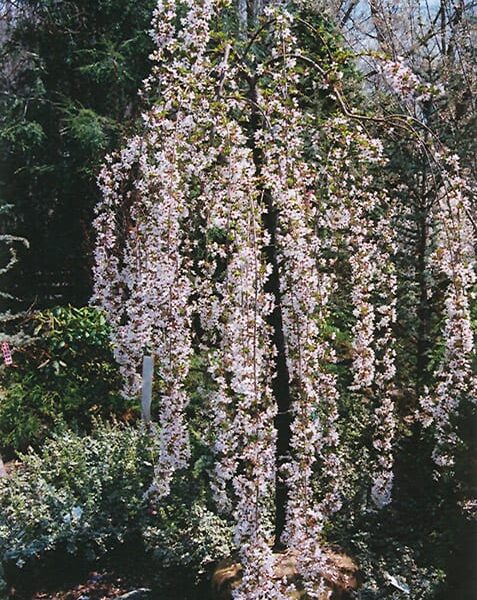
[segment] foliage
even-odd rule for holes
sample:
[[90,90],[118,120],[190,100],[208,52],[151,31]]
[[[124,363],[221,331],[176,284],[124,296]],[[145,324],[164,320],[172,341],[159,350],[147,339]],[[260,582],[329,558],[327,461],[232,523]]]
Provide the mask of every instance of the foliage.
[[219,560],[230,556],[233,549],[232,530],[229,524],[200,503],[187,504],[168,501],[165,505],[158,507],[158,523],[144,528],[143,535],[146,549],[150,551],[161,570],[157,578],[157,587],[164,593],[173,591],[177,593],[179,588],[193,588],[204,580],[204,576],[210,574],[210,567]]
[[64,547],[69,552],[76,553],[80,551],[93,555],[104,550],[113,540],[122,541],[144,510],[142,497],[148,485],[147,477],[153,456],[147,437],[134,428],[99,427],[91,436],[81,437],[68,431],[47,442],[41,454],[31,452],[22,457],[22,464],[16,472],[1,482],[0,502],[2,506],[0,532],[2,563],[13,561],[20,567],[29,560],[57,547]]
[[[418,435],[416,424],[403,430],[400,435],[399,450],[396,454],[395,481],[392,504],[378,512],[367,505],[362,475],[367,471],[368,453],[359,442],[361,436],[363,407],[355,404],[340,428],[341,450],[345,458],[342,483],[343,507],[326,528],[326,538],[345,550],[358,561],[362,575],[362,585],[356,597],[360,599],[403,598],[407,597],[445,600],[452,597],[471,599],[475,585],[473,570],[476,528],[475,514],[471,498],[475,498],[477,482],[468,456],[475,456],[475,409],[463,411],[461,422],[455,429],[466,443],[456,457],[456,473],[436,476],[434,463],[431,457],[433,441],[429,435]],[[391,584],[389,575],[410,589],[409,595],[397,589]]]
[[82,437],[68,430],[48,441],[40,454],[31,451],[22,457],[22,463],[9,478],[0,481],[0,565],[13,563],[22,568],[54,551],[66,552],[93,560],[121,544],[143,539],[143,549],[149,556],[146,560],[155,559],[159,581],[172,573],[172,567],[181,568],[182,576],[194,586],[199,575],[212,563],[230,552],[230,530],[225,522],[210,512],[203,483],[204,473],[199,465],[178,481],[169,499],[159,504],[148,495],[158,450],[156,438],[144,430],[133,427],[98,423],[92,434]]
[[364,583],[354,596],[358,600],[401,600],[406,597],[411,597],[415,600],[429,600],[434,599],[444,577],[443,571],[435,568],[422,566],[416,564],[414,553],[410,548],[391,543],[384,553],[381,549],[377,555],[373,553],[373,547],[368,540],[363,539],[361,546],[357,548],[356,554],[360,561],[361,568],[367,575]]
[[1,376],[0,426],[2,451],[23,451],[30,445],[37,446],[56,426],[65,425],[88,431],[94,417],[115,415],[121,418],[132,418],[135,414],[130,401],[121,396],[119,375],[112,354],[109,338],[109,330],[104,316],[97,310],[90,308],[57,307],[43,312],[33,313],[24,324],[24,328],[32,338],[29,344],[16,350],[13,355],[14,363],[12,367],[2,367]]
[[11,232],[29,239],[31,251],[22,262],[22,268],[15,278],[10,278],[11,285],[29,306],[33,301],[41,308],[60,302],[86,303],[90,294],[89,260],[91,211],[97,199],[96,172],[105,154],[134,123],[138,111],[137,90],[147,72],[151,42],[148,31],[154,0],[139,2],[132,0],[67,0],[63,2],[30,0],[18,3],[7,0],[0,9],[7,14],[2,22],[0,60],[0,202],[13,205],[15,227]]

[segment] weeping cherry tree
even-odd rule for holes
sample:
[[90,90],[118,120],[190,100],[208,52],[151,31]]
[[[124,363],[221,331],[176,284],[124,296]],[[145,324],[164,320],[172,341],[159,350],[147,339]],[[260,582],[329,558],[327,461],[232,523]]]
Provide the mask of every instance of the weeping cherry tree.
[[[245,33],[246,17],[221,0],[160,0],[154,13],[152,33],[155,44],[152,72],[141,91],[152,107],[143,114],[142,134],[131,137],[120,151],[108,158],[99,178],[103,196],[96,215],[95,299],[112,322],[115,350],[129,396],[139,393],[142,356],[155,354],[160,397],[158,433],[161,443],[152,491],[167,496],[174,473],[187,466],[190,452],[186,410],[189,401],[186,382],[194,355],[202,356],[213,383],[206,399],[215,463],[211,486],[218,509],[235,519],[235,541],[243,567],[243,578],[233,597],[242,600],[287,598],[293,586],[272,577],[277,551],[286,548],[296,556],[299,573],[309,597],[322,597],[321,577],[328,567],[322,545],[323,525],[341,506],[342,461],[337,423],[340,403],[334,339],[327,325],[340,282],[336,270],[347,271],[353,317],[349,391],[365,400],[370,425],[369,496],[376,508],[390,504],[393,479],[393,440],[396,428],[395,393],[396,248],[393,197],[378,178],[386,163],[382,145],[347,108],[340,91],[343,71],[325,52],[321,55],[297,38],[297,28],[306,27],[308,11],[303,4],[286,6],[280,3],[254,8]],[[444,199],[435,210],[445,212],[445,242],[455,261],[465,255],[468,267],[455,281],[448,303],[450,330],[455,320],[467,318],[464,295],[473,277],[468,248],[451,224],[462,201],[456,198],[449,207]],[[448,344],[445,371],[466,329],[460,320],[459,340]],[[436,267],[448,271],[447,255],[436,255]],[[441,419],[436,429],[444,435],[447,423]],[[437,395],[453,382],[437,383]],[[457,316],[450,303],[459,302],[460,312]]]

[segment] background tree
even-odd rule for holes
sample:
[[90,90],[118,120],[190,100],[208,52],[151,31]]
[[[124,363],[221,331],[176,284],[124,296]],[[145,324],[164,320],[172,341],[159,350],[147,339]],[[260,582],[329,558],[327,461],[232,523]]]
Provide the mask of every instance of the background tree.
[[28,304],[34,303],[40,308],[58,303],[86,304],[90,294],[90,269],[92,208],[97,200],[96,173],[105,153],[118,143],[120,137],[133,124],[138,112],[137,90],[148,69],[148,55],[152,47],[148,32],[153,2],[118,2],[32,1],[14,2],[9,0],[2,3],[3,41],[1,55],[1,111],[0,138],[1,150],[0,183],[1,201],[13,205],[11,231],[19,235],[27,234],[32,249],[22,260],[22,271],[11,283]]

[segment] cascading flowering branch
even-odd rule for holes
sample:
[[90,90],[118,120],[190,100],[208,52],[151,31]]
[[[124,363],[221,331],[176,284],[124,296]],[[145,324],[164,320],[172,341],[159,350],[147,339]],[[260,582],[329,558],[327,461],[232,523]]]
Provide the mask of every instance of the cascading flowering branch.
[[[317,126],[299,107],[297,63],[300,53],[291,30],[292,18],[289,13],[269,8],[266,16],[275,20],[274,39],[271,54],[279,63],[277,68],[261,71],[271,82],[263,96],[259,94],[257,100],[266,118],[267,127],[257,133],[256,142],[263,155],[262,177],[265,193],[270,195],[278,213],[278,225],[276,234],[283,327],[291,389],[293,422],[291,427],[290,460],[282,466],[289,490],[286,525],[282,540],[296,555],[308,597],[322,597],[323,590],[317,583],[326,567],[320,541],[325,517],[340,508],[338,488],[341,474],[337,453],[338,437],[336,426],[338,394],[335,377],[325,368],[333,359],[333,354],[320,329],[327,314],[327,306],[333,286],[333,277],[323,269],[325,261],[316,232],[318,171],[311,161],[305,159],[305,134]],[[331,484],[321,503],[317,501],[313,484],[318,463],[322,463],[322,481],[327,478]]]
[[381,76],[392,92],[398,97],[401,104],[406,110],[420,119],[425,120],[425,112],[422,107],[432,100],[441,97],[443,93],[443,89],[441,85],[434,85],[426,82],[421,79],[406,62],[403,57],[398,57],[394,60],[390,60],[381,56],[375,56],[377,71]]
[[371,457],[371,499],[380,508],[390,503],[393,479],[393,445],[396,425],[394,403],[392,398],[395,372],[395,344],[393,326],[396,320],[396,293],[397,281],[393,259],[395,252],[395,242],[391,224],[390,200],[382,181],[377,184],[372,174],[372,170],[385,164],[381,142],[367,135],[360,126],[338,116],[327,124],[326,133],[330,149],[323,172],[328,190],[329,222],[324,225],[342,237],[349,256],[351,299],[355,321],[352,330],[352,394],[361,394],[373,409],[370,424],[374,453]]
[[[144,116],[144,135],[131,141],[118,157],[109,159],[100,178],[103,194],[95,223],[98,234],[95,276],[95,297],[107,312],[113,325],[116,355],[126,380],[126,393],[137,392],[140,361],[145,348],[157,355],[161,398],[160,414],[161,453],[153,487],[161,496],[168,493],[172,473],[186,465],[188,449],[184,412],[187,402],[184,386],[191,356],[191,313],[196,310],[200,318],[203,337],[216,344],[206,349],[216,386],[211,402],[217,460],[213,487],[220,508],[232,508],[237,522],[235,537],[244,567],[242,583],[234,593],[240,599],[280,597],[280,584],[273,583],[270,517],[269,513],[275,480],[275,406],[271,392],[271,359],[273,354],[267,320],[274,303],[264,289],[269,273],[262,251],[268,240],[261,221],[262,210],[252,157],[243,130],[231,113],[245,109],[243,103],[232,98],[222,105],[214,102],[218,84],[235,96],[234,70],[228,67],[226,57],[216,70],[205,53],[209,39],[209,27],[216,5],[208,1],[187,3],[177,31],[177,2],[160,2],[154,14],[155,66],[144,87],[150,93],[160,84],[161,102]],[[187,228],[186,220],[191,213],[200,214],[202,222],[198,232]],[[196,235],[205,237],[205,258],[196,260]]]
[[[456,421],[463,401],[469,400],[475,403],[477,396],[477,385],[472,363],[475,358],[474,334],[471,323],[470,306],[476,280],[476,248],[477,244],[471,199],[475,194],[475,187],[471,185],[460,167],[458,156],[452,154],[434,139],[429,142],[422,138],[421,143],[430,159],[430,172],[437,166],[437,174],[433,174],[435,197],[429,218],[434,237],[429,267],[436,280],[445,282],[445,292],[443,316],[444,324],[442,332],[444,351],[438,366],[433,375],[434,382],[430,389],[426,388],[423,395],[419,400],[420,407],[417,416],[425,427],[433,426],[435,436],[434,461],[439,467],[452,467],[456,448],[461,444],[457,432]],[[426,122],[420,105],[442,95],[443,89],[422,82],[399,57],[396,61],[381,61],[382,73],[405,107],[418,118]]]
[[[138,393],[140,361],[145,351],[154,353],[158,367],[160,456],[153,487],[161,496],[168,493],[174,471],[187,465],[189,450],[185,412],[188,402],[186,383],[193,351],[206,358],[215,385],[209,399],[216,461],[211,485],[219,508],[235,515],[235,541],[244,567],[242,581],[233,596],[240,600],[281,600],[290,590],[288,584],[274,579],[272,510],[277,476],[285,479],[288,491],[287,520],[282,540],[294,553],[309,597],[321,597],[320,579],[326,567],[320,542],[324,520],[340,507],[341,466],[338,451],[338,383],[332,369],[336,354],[324,332],[336,283],[326,243],[317,233],[320,221],[331,222],[335,213],[347,211],[350,219],[355,315],[355,385],[383,395],[375,410],[375,448],[384,453],[374,475],[375,498],[387,498],[392,469],[390,447],[393,429],[393,408],[389,393],[393,369],[392,333],[394,277],[389,262],[391,239],[388,222],[372,213],[381,202],[369,183],[361,195],[357,189],[364,181],[345,180],[346,195],[327,205],[320,200],[319,157],[309,142],[318,128],[315,118],[300,106],[298,61],[302,59],[292,32],[293,18],[281,5],[269,8],[266,17],[271,23],[270,56],[242,86],[243,63],[234,64],[233,42],[214,46],[210,24],[220,16],[220,0],[159,0],[153,19],[154,67],[142,91],[160,98],[143,117],[143,135],[131,139],[122,151],[108,159],[99,179],[104,198],[97,208],[96,231],[95,299],[104,309],[112,322],[115,351],[129,394]],[[288,457],[276,457],[276,403],[272,393],[276,350],[272,343],[271,316],[280,307],[291,398],[291,438]],[[265,248],[271,244],[271,234],[265,223],[267,210],[277,211],[275,238],[279,290],[268,290],[274,265],[268,264]],[[379,161],[375,143],[360,135],[363,164]],[[346,160],[336,155],[335,160],[346,172]],[[283,472],[277,473],[277,458],[282,459]],[[368,231],[377,228],[380,244]]]
[[[160,2],[154,16],[154,38],[158,47],[152,56],[156,66],[145,87],[149,90],[159,75],[162,101],[144,116],[144,132],[140,140],[135,137],[115,160],[109,158],[100,178],[104,200],[98,207],[95,225],[98,235],[95,275],[95,297],[107,312],[114,326],[116,355],[127,384],[126,393],[136,393],[139,383],[138,374],[142,356],[146,350],[155,354],[158,360],[161,395],[160,423],[161,451],[154,486],[159,493],[167,494],[174,470],[186,466],[189,455],[188,438],[184,415],[187,399],[185,384],[191,356],[191,260],[186,251],[187,241],[183,224],[190,212],[189,196],[193,179],[207,166],[207,158],[197,148],[194,138],[201,135],[202,96],[200,84],[208,67],[204,54],[207,45],[211,3],[191,3],[180,34],[176,35],[176,2]],[[162,68],[164,61],[172,58],[169,68]]]
[[[209,339],[216,338],[215,348],[208,348],[210,368],[217,388],[210,397],[213,422],[213,446],[216,456],[215,470],[212,487],[218,506],[222,511],[233,512],[236,520],[235,541],[240,550],[244,571],[241,584],[234,592],[234,597],[241,599],[281,597],[279,587],[273,580],[273,563],[269,509],[275,481],[275,439],[274,420],[276,408],[271,391],[272,367],[268,317],[273,307],[273,300],[265,290],[270,268],[264,261],[262,249],[267,244],[267,235],[262,226],[260,200],[252,157],[242,130],[225,111],[215,117],[215,134],[219,140],[216,150],[220,160],[211,168],[204,181],[200,198],[206,243],[206,257],[199,265],[203,280],[203,292],[200,308],[201,324]],[[223,279],[210,277],[210,272],[216,272],[221,261],[227,264]],[[222,237],[222,244],[214,237]]]
[[472,209],[470,200],[472,193],[465,178],[461,175],[458,156],[444,156],[445,169],[442,170],[444,179],[434,209],[434,219],[437,239],[431,262],[436,278],[444,278],[446,282],[443,335],[444,345],[443,355],[435,374],[435,385],[421,400],[421,418],[425,427],[434,426],[436,444],[432,455],[436,464],[442,467],[451,467],[454,463],[454,451],[459,444],[454,421],[458,414],[462,401],[469,400],[475,403],[477,399],[476,375],[473,371],[472,361],[475,355],[474,336],[471,324],[470,305],[471,295],[476,282],[476,244],[475,231],[470,217]]

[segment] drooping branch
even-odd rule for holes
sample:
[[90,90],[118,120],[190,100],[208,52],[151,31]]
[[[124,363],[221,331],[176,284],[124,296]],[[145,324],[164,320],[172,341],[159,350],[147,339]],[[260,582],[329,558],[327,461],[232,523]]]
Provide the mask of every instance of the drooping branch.
[[472,225],[467,216],[469,208],[469,189],[466,181],[461,174],[458,160],[456,156],[445,157],[448,169],[438,201],[434,208],[433,214],[437,232],[437,245],[431,258],[437,277],[444,277],[446,281],[443,336],[444,344],[444,353],[434,375],[435,379],[435,386],[421,398],[421,417],[425,427],[434,426],[436,443],[433,456],[437,466],[450,467],[454,462],[454,452],[460,443],[455,428],[455,422],[462,402],[467,401],[476,402],[476,377],[471,363],[475,352],[470,312],[470,297],[476,281],[476,241]]

